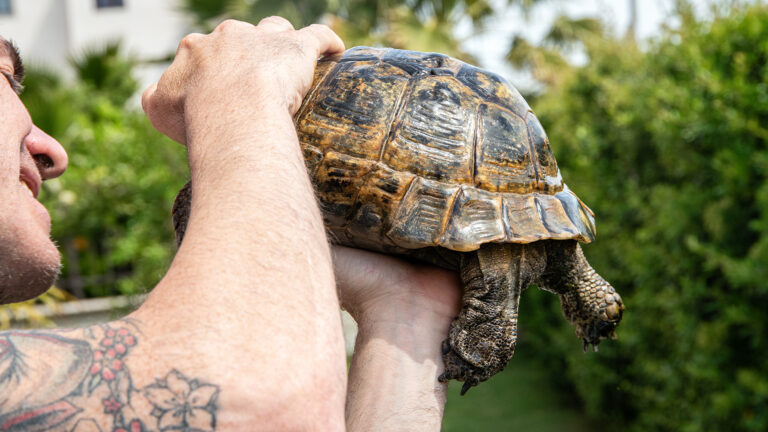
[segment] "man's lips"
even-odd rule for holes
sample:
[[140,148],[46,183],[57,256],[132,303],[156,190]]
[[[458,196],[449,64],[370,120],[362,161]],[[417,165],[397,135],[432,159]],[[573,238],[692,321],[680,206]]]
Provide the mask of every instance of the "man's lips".
[[20,172],[20,181],[24,183],[29,189],[34,197],[37,198],[39,194],[42,182],[40,175],[36,168],[27,166],[22,166]]

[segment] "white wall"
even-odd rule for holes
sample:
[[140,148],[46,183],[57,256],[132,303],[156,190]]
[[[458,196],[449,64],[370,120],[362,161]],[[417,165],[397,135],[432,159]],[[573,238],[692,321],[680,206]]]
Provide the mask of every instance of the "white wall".
[[44,64],[57,69],[66,66],[66,55],[69,47],[65,15],[67,3],[63,0],[12,0],[12,15],[0,15],[0,35],[15,42],[19,47],[25,63]]
[[[67,0],[67,17],[71,49],[80,49],[95,46],[116,39],[122,39],[124,50],[143,59],[152,59],[166,56],[174,52],[181,38],[187,33],[188,26],[184,15],[178,12],[178,0],[124,0],[125,7],[96,9],[96,0]],[[24,0],[32,2],[46,0]]]
[[[141,60],[156,60],[174,53],[181,38],[190,31],[189,19],[179,11],[178,0],[124,0],[124,7],[97,9],[95,0],[12,0],[13,14],[8,16],[0,16],[0,35],[17,43],[26,64],[43,65],[59,70],[65,76],[69,75],[67,59],[72,55],[77,56],[85,50],[100,47],[108,42],[122,40],[122,46],[125,53]],[[165,65],[149,65],[137,68],[136,74],[144,86],[158,79]]]

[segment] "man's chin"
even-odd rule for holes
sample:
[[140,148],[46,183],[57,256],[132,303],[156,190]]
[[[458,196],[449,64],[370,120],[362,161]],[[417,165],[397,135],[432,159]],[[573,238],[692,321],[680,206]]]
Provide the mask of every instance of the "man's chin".
[[60,271],[60,257],[54,245],[51,243],[51,250],[37,254],[34,259],[21,261],[17,259],[6,260],[0,255],[0,304],[20,302],[34,298],[47,291],[55,283]]
[[26,278],[25,284],[16,286],[6,290],[7,287],[2,287],[0,294],[0,304],[14,303],[32,299],[44,293],[52,287],[58,275],[58,268],[54,271],[37,274],[34,279]]

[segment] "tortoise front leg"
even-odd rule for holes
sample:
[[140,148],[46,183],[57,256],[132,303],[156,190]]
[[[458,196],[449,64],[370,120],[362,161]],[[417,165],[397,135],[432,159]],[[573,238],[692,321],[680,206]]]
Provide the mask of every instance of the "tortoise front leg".
[[619,295],[611,285],[606,281],[589,265],[578,243],[572,240],[566,241],[551,241],[547,243],[547,267],[539,282],[540,288],[559,294],[564,315],[576,328],[577,336],[583,340],[585,352],[590,343],[596,351],[600,340],[610,337],[615,338],[615,329],[621,319],[625,307]]
[[443,357],[446,370],[439,378],[442,383],[452,378],[464,382],[461,394],[504,368],[514,352],[517,335],[518,305],[521,291],[533,279],[532,264],[541,262],[533,267],[543,269],[544,263],[542,248],[515,244],[485,244],[478,251],[465,254],[460,269],[464,290],[462,307],[457,318],[452,323],[448,338],[443,344]]

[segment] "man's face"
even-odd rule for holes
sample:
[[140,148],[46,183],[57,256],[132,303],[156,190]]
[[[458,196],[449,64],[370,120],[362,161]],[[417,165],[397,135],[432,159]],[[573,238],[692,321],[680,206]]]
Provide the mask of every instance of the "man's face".
[[23,77],[23,68],[17,52],[10,43],[0,37],[0,129],[0,304],[19,301],[34,297],[45,291],[54,281],[60,265],[59,253],[50,238],[50,215],[36,198],[43,180],[59,176],[67,167],[67,156],[60,144],[35,126],[18,95]]

